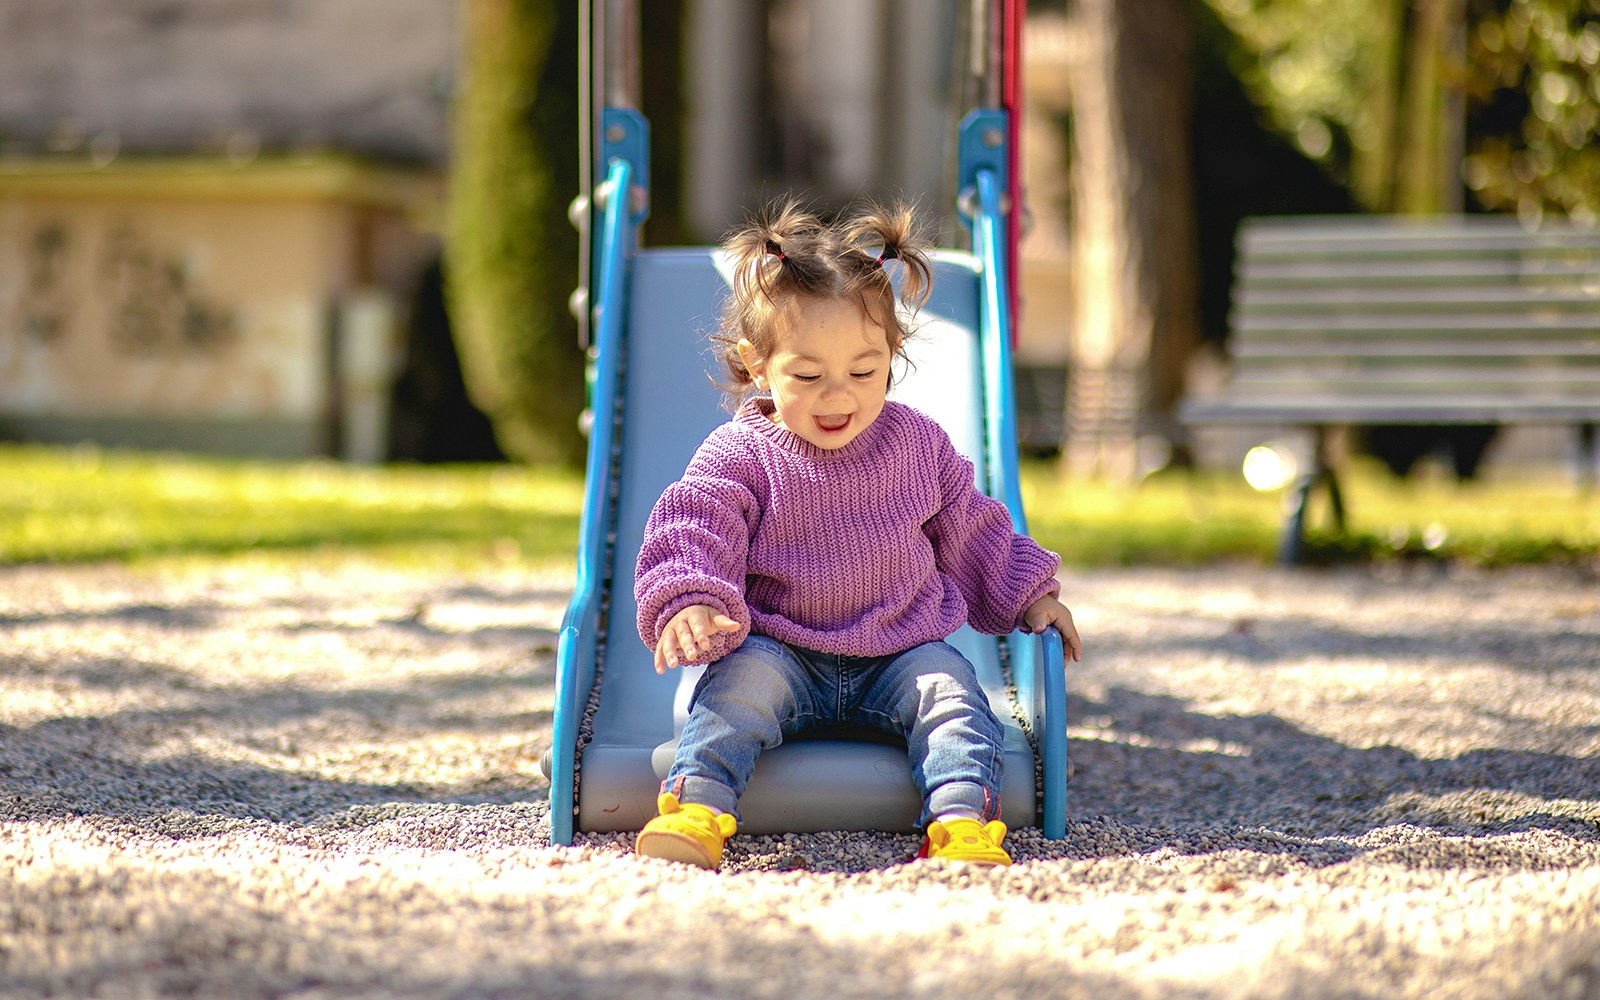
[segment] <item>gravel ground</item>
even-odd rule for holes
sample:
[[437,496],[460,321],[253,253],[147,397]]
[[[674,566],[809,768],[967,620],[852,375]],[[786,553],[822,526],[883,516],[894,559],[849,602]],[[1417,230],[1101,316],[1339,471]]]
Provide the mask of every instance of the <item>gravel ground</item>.
[[1600,986],[1600,586],[1559,570],[1480,574],[1212,570],[1087,572],[1064,581],[1089,652],[1069,678],[1075,773],[1065,842],[1014,831],[1015,867],[987,872],[912,861],[913,838],[870,833],[733,839],[721,874],[632,858],[627,837],[585,836],[575,848],[551,848],[538,757],[549,743],[554,639],[571,578],[492,569],[457,578],[351,564],[244,562],[150,570],[97,567],[0,570],[0,996],[869,998],[894,997],[1592,997]]

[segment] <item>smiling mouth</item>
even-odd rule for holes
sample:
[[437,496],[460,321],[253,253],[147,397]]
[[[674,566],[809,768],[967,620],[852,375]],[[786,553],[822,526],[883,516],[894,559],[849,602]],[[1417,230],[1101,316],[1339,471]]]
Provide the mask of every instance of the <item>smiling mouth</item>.
[[848,413],[841,415],[815,416],[814,420],[819,429],[827,433],[839,433],[848,427],[852,418]]

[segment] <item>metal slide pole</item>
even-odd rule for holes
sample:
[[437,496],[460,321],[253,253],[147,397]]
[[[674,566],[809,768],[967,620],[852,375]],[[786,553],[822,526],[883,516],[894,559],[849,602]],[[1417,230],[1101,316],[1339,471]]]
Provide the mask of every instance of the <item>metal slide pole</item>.
[[1025,0],[1004,0],[1005,9],[1002,20],[1000,108],[1006,113],[1008,138],[1005,190],[1010,202],[1006,214],[1006,258],[1011,322],[1011,344],[1016,347],[1020,312],[1020,262],[1019,249],[1025,210],[1021,173],[1022,113],[1022,65],[1023,33],[1026,10]]

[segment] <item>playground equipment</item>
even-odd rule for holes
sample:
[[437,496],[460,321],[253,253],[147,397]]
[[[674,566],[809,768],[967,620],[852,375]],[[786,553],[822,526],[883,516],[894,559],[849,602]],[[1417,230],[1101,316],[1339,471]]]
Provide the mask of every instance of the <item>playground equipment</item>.
[[[728,286],[718,253],[713,248],[641,248],[637,233],[648,212],[649,130],[628,90],[637,51],[635,0],[582,0],[586,89],[582,170],[590,188],[574,202],[573,219],[585,236],[584,283],[573,299],[591,361],[591,426],[576,588],[560,630],[553,746],[545,765],[551,784],[552,842],[570,845],[576,831],[637,831],[654,813],[659,784],[670,765],[700,667],[658,674],[635,630],[634,564],[648,514],[665,486],[680,476],[700,441],[728,416],[708,376],[712,360],[707,343]],[[960,212],[972,235],[972,249],[935,251],[933,297],[918,315],[918,334],[908,346],[914,365],[890,395],[935,417],[976,468],[980,486],[1006,503],[1019,530],[1026,530],[1018,485],[1011,357],[1013,211],[1007,210],[1017,187],[1013,135],[1022,0],[974,0],[972,23],[981,29],[993,104],[967,113],[959,133]],[[788,742],[763,755],[741,804],[741,831],[755,833],[841,829],[912,830],[921,808],[902,746],[827,732]],[[1037,825],[1051,838],[1064,837],[1067,770],[1063,647],[1059,633],[983,636],[966,627],[949,640],[974,663],[1006,732],[1002,817],[1010,826]]]

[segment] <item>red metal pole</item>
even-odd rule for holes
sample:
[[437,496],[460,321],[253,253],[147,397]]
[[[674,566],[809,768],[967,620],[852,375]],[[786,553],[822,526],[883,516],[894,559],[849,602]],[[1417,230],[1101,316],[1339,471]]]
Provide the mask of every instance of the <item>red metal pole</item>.
[[1026,0],[1005,0],[1002,27],[1002,108],[1007,112],[1008,158],[1005,191],[1011,201],[1007,216],[1006,253],[1009,303],[1012,322],[1012,347],[1016,346],[1020,314],[1020,266],[1019,249],[1023,211],[1023,195],[1021,182],[1022,92],[1023,29],[1026,12]]

